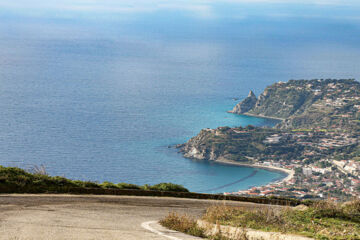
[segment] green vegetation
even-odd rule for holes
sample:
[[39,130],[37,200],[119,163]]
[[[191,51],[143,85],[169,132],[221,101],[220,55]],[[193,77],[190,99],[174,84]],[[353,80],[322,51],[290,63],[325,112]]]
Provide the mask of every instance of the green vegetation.
[[[293,129],[297,128],[310,129],[317,127],[328,129],[335,128],[342,128],[350,130],[358,127],[359,119],[360,114],[358,110],[360,91],[360,83],[352,79],[316,79],[312,80],[291,80],[287,82],[278,82],[267,87],[257,99],[254,95],[253,98],[257,101],[246,107],[247,98],[238,104],[232,112],[240,114],[247,114],[281,118],[286,120],[278,124],[279,128]],[[235,111],[240,108],[247,111]]]
[[199,237],[206,237],[204,230],[198,227],[195,219],[190,217],[186,215],[180,215],[176,213],[169,213],[169,215],[162,219],[160,222],[161,225],[170,229],[181,232],[191,235]]
[[[267,139],[270,138],[276,134],[283,134],[285,131],[269,128],[254,128],[247,126],[249,127],[228,128],[224,129],[220,128],[210,131],[202,130],[199,135],[191,139],[185,144],[181,146],[181,151],[185,153],[185,157],[198,158],[201,153],[201,159],[207,159],[214,160],[218,158],[224,158],[230,160],[247,163],[253,163],[253,159],[260,160],[266,160],[270,157],[273,159],[283,159],[287,160],[295,159],[303,154],[303,152],[308,148],[302,145],[296,144],[296,139],[290,139],[290,135],[279,138],[279,141],[271,142],[267,142]],[[194,147],[200,151],[196,156],[192,156],[189,154]]]
[[242,227],[261,230],[295,234],[302,235],[319,239],[360,239],[360,199],[343,204],[338,204],[328,201],[320,201],[307,208],[302,209],[290,208],[280,210],[275,208],[265,208],[255,209],[218,206],[210,207],[203,217],[203,220],[213,223],[218,223],[222,225],[229,225],[237,227]]
[[[320,201],[313,204],[309,207],[304,206],[293,208],[281,208],[283,209],[268,207],[257,208],[235,207],[231,207],[223,205],[209,207],[201,219],[207,222],[218,225],[228,225],[240,228],[242,234],[234,239],[249,239],[246,235],[246,229],[253,229],[263,231],[279,232],[287,234],[292,234],[305,236],[323,240],[328,239],[338,240],[343,239],[360,239],[360,200],[353,200],[355,201],[339,204],[328,201]],[[210,230],[201,228],[196,224],[197,221],[187,216],[182,216],[175,213],[171,213],[159,222],[163,225],[168,228],[189,234],[202,237]],[[215,236],[210,236],[210,239],[227,239],[218,234]]]
[[[230,240],[230,238],[224,236],[219,232],[214,234],[210,234],[211,230],[212,230],[210,225],[207,227],[200,227],[197,225],[197,221],[193,218],[187,215],[180,215],[176,213],[168,213],[170,214],[161,220],[160,219],[160,224],[165,227],[173,230],[181,232],[198,237],[214,240]],[[237,233],[235,238],[232,237],[231,239],[236,240],[248,240],[244,231],[240,231],[242,232]]]
[[152,186],[146,185],[143,186],[143,189],[148,190],[166,191],[179,192],[189,192],[188,189],[187,189],[180,185],[171,183],[160,183]]
[[101,184],[88,181],[71,180],[66,178],[57,176],[55,177],[49,176],[43,168],[36,168],[33,174],[19,168],[0,166],[0,193],[34,193],[57,192],[62,192],[60,193],[68,192],[72,189],[77,188],[81,188],[86,189],[90,188],[105,189],[126,189],[143,190],[162,191],[185,192],[189,192],[187,189],[180,185],[169,183],[162,183],[151,186],[149,185],[140,186],[126,183],[120,183],[116,184],[109,182],[105,182]]

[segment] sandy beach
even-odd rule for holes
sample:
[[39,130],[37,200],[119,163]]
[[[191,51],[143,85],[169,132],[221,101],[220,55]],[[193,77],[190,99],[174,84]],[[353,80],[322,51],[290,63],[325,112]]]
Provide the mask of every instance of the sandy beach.
[[282,121],[286,119],[282,118],[273,117],[258,115],[254,114],[244,113],[242,114],[240,115],[242,115],[254,117],[263,118],[272,119]]
[[225,164],[241,166],[256,168],[260,168],[269,170],[273,171],[277,171],[282,172],[287,174],[288,175],[284,178],[278,181],[276,181],[276,183],[280,183],[287,182],[293,178],[295,173],[295,171],[278,167],[270,166],[266,166],[258,164],[251,164],[241,163],[230,160],[224,159],[219,159],[221,160],[217,160],[214,162]]

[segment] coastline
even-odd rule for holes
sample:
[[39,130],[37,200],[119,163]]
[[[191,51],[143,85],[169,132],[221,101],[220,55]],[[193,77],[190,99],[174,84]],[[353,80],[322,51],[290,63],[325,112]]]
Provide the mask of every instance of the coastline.
[[232,111],[226,111],[229,113],[240,115],[254,117],[260,118],[269,119],[275,120],[282,121],[286,120],[286,118],[273,117],[261,115],[253,114],[249,113],[245,113],[239,114],[235,113],[231,110]]
[[286,119],[284,118],[272,117],[260,115],[247,113],[242,113],[244,114],[240,114],[238,115],[243,115],[248,116],[261,118],[270,119],[276,120],[283,121]]
[[220,159],[222,160],[216,160],[213,162],[218,163],[232,165],[248,167],[256,168],[260,168],[268,170],[281,172],[286,174],[288,175],[284,178],[280,180],[271,183],[276,183],[278,184],[290,181],[294,176],[295,172],[294,170],[291,170],[278,167],[270,166],[266,166],[258,164],[253,164],[241,163],[230,160],[224,159]]

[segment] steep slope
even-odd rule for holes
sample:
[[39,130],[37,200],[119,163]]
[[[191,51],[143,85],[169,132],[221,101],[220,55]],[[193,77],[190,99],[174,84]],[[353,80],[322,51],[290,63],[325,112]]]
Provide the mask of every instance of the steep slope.
[[285,119],[277,126],[281,128],[297,128],[304,127],[308,128],[319,127],[327,128],[331,127],[338,128],[350,126],[356,127],[354,123],[360,116],[359,112],[360,96],[360,83],[352,79],[346,80],[338,80],[329,79],[325,80],[291,80],[285,83],[279,82],[267,87],[257,100],[255,104],[249,105],[249,97],[245,99],[234,107],[232,113],[256,115],[264,117],[273,117]]
[[240,114],[245,113],[249,111],[254,108],[255,104],[256,104],[258,99],[257,98],[253,92],[254,91],[250,91],[247,97],[242,101],[236,105],[233,109],[234,110],[228,111],[231,113]]

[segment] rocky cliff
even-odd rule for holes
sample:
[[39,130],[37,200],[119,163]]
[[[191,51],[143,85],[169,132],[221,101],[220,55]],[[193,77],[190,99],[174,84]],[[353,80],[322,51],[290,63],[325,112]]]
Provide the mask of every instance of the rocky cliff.
[[287,82],[279,82],[267,87],[261,95],[257,99],[254,105],[253,101],[257,97],[248,97],[235,106],[231,113],[255,115],[265,117],[272,117],[285,119],[277,126],[281,128],[293,128],[302,127],[311,128],[319,126],[326,128],[340,123],[334,115],[345,114],[350,113],[354,119],[357,116],[353,115],[359,110],[354,108],[358,102],[357,98],[360,91],[360,83],[352,79],[346,80],[338,80],[328,79],[326,80],[291,80]]
[[177,146],[184,155],[184,157],[202,160],[230,160],[251,163],[251,157],[253,157],[264,151],[264,145],[261,143],[269,136],[277,132],[275,129],[258,129],[251,126],[244,128],[240,127],[238,128],[220,127],[216,129],[204,129],[196,136],[192,138],[186,143]]
[[229,111],[230,113],[241,114],[245,113],[253,109],[256,104],[258,99],[257,98],[253,91],[250,91],[247,97],[242,101],[236,105],[233,109],[234,110]]

